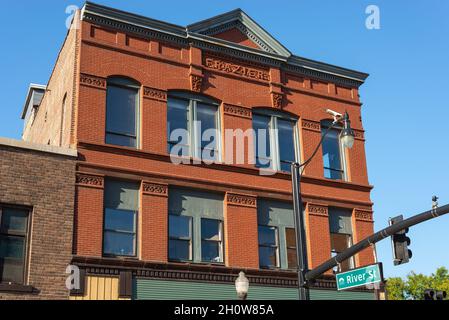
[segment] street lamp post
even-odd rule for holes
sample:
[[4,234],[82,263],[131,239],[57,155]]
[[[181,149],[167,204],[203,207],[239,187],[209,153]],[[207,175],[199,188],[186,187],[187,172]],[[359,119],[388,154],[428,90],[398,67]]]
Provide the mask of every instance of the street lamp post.
[[343,146],[350,149],[354,146],[354,132],[351,127],[349,116],[347,112],[342,116],[335,112],[330,110],[327,111],[334,115],[334,122],[323,135],[321,140],[311,157],[303,163],[292,163],[291,172],[292,170],[292,183],[293,201],[295,220],[296,239],[297,243],[296,248],[297,254],[298,276],[298,286],[299,300],[310,300],[308,285],[306,282],[305,275],[308,270],[308,262],[306,240],[305,219],[303,211],[303,206],[301,192],[301,180],[302,172],[317,154],[319,149],[328,133],[339,124],[343,124],[343,128],[340,136],[340,140]]
[[244,272],[240,272],[239,277],[236,279],[235,284],[236,289],[237,293],[239,299],[244,300],[246,300],[248,295],[249,287],[249,281],[246,277]]

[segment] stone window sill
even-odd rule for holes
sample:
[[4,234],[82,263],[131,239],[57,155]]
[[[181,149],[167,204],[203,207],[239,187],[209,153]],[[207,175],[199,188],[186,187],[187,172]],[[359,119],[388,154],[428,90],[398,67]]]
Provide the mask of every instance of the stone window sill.
[[35,289],[31,286],[26,285],[10,284],[0,283],[0,292],[3,293],[8,293],[27,294],[31,294],[35,292]]

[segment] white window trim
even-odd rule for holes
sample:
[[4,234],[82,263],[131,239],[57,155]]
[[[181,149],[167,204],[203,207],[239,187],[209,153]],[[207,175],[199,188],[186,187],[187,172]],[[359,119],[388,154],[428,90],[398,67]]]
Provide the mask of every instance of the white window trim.
[[[216,125],[217,136],[216,137],[216,142],[217,158],[213,161],[221,163],[223,162],[222,142],[221,119],[221,111],[220,104],[216,103],[201,101],[201,100],[189,97],[185,97],[173,95],[175,99],[176,98],[185,100],[189,101],[187,114],[189,123],[188,125],[189,143],[189,157],[194,159],[203,160],[201,152],[198,147],[198,141],[202,140],[201,132],[199,132],[199,127],[195,124],[197,124],[197,103],[203,103],[217,108]],[[211,161],[211,160],[205,159]]]
[[[200,246],[201,252],[202,250],[202,243],[203,241],[210,242],[214,242],[219,244],[219,255],[220,261],[216,262],[209,262],[201,261],[201,263],[225,264],[224,257],[224,221],[222,220],[214,219],[206,217],[201,217],[200,220],[202,224],[203,219],[207,220],[211,220],[219,222],[219,241],[209,240],[207,240],[203,239],[203,235],[201,233],[201,241]],[[201,253],[201,258],[202,256],[202,252]]]
[[[347,166],[346,149],[343,144],[341,140],[340,135],[338,135],[339,148],[341,165],[342,175],[342,179],[341,181],[349,182],[349,180]],[[341,128],[339,128],[338,126],[331,130],[338,130],[340,134],[341,132]],[[327,179],[333,180],[334,179],[326,178]],[[321,133],[322,135],[323,133],[323,129]]]
[[269,130],[271,161],[271,165],[269,169],[279,172],[286,172],[281,170],[280,148],[278,130],[278,119],[290,121],[294,124],[294,146],[295,162],[301,162],[300,143],[300,132],[298,126],[299,120],[278,115],[259,113],[255,112],[256,115],[258,115],[270,117],[269,127],[270,126]]
[[344,181],[348,182],[349,180],[347,167],[346,150],[346,149],[343,144],[340,137],[339,138],[340,155],[341,165],[343,172],[342,176],[343,180]]

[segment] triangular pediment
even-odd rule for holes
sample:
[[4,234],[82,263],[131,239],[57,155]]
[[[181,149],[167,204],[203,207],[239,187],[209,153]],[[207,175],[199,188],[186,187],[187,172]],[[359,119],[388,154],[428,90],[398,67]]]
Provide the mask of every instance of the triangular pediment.
[[271,53],[287,57],[291,57],[291,53],[279,42],[266,31],[244,12],[240,9],[237,9],[230,12],[205,20],[192,24],[187,27],[188,31],[208,36],[214,37]]

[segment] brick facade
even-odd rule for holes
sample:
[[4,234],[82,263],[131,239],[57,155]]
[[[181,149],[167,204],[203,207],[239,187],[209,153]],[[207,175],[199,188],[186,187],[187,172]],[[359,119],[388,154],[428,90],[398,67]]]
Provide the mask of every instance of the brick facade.
[[[297,116],[302,160],[310,157],[321,138],[320,121],[330,118],[325,109],[332,109],[341,113],[348,112],[357,135],[354,148],[347,152],[348,181],[333,181],[324,178],[321,150],[305,171],[302,186],[306,207],[309,261],[313,267],[330,258],[329,220],[325,208],[332,206],[368,211],[372,210],[365,154],[365,145],[358,88],[363,82],[350,82],[345,77],[312,74],[283,62],[269,63],[270,58],[259,57],[259,62],[254,61],[265,42],[257,43],[238,30],[225,30],[215,34],[215,39],[223,41],[222,48],[239,45],[223,54],[191,42],[163,36],[154,31],[146,31],[117,22],[107,23],[87,11],[78,30],[70,32],[50,84],[62,73],[76,75],[63,86],[70,88],[75,83],[73,111],[65,111],[73,125],[73,141],[80,154],[77,170],[74,254],[79,257],[102,258],[103,210],[104,177],[120,178],[142,183],[138,238],[139,242],[138,259],[145,262],[167,263],[167,194],[157,194],[145,191],[144,185],[148,182],[164,186],[184,187],[219,192],[227,195],[224,218],[226,250],[225,265],[230,268],[258,269],[257,206],[230,203],[229,194],[243,195],[252,199],[264,198],[292,202],[290,174],[278,173],[272,176],[261,176],[245,155],[245,164],[173,165],[167,152],[167,96],[171,90],[180,90],[210,97],[220,102],[221,125],[223,129],[252,129],[252,111],[260,107],[269,108]],[[106,145],[105,138],[107,78],[114,76],[128,77],[140,84],[140,120],[139,147],[135,149]],[[373,232],[372,214],[366,219],[357,219],[354,214],[353,225],[355,241]],[[48,125],[38,121],[25,138],[45,143],[47,138],[40,137],[39,132]],[[373,262],[372,250],[367,250],[357,257],[357,266]],[[251,154],[254,145],[251,138],[245,141],[243,154]],[[68,71],[62,71],[65,63],[74,67]]]
[[65,271],[71,260],[74,211],[74,188],[75,178],[76,152],[72,151],[61,153],[55,148],[26,144],[22,142],[13,143],[9,140],[0,139],[0,205],[16,205],[31,210],[31,228],[29,232],[28,269],[26,273],[26,284],[32,289],[34,293],[21,293],[0,289],[0,299],[68,299],[69,293],[65,286],[66,276]]

